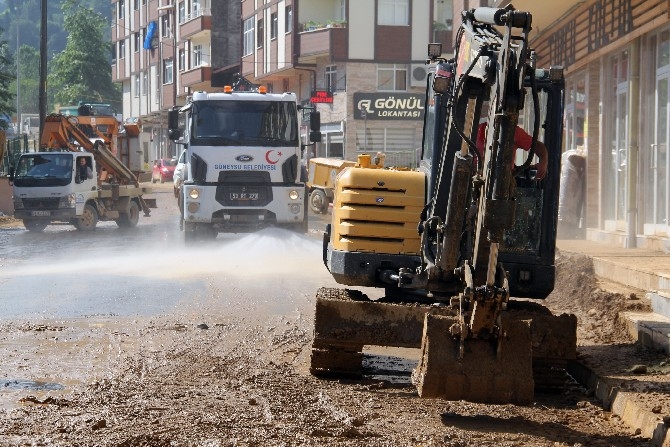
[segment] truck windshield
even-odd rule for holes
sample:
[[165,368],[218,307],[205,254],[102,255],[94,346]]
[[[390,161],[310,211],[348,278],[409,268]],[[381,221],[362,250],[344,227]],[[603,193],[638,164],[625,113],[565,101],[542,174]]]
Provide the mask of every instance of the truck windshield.
[[192,133],[191,143],[198,145],[234,146],[262,146],[295,147],[299,144],[297,113],[296,103],[290,102],[267,101],[210,101],[206,102],[195,102],[193,110]]
[[46,154],[43,153],[39,154],[23,154],[19,159],[15,173],[14,184],[19,187],[26,186],[62,186],[67,185],[72,181],[73,173],[73,158],[71,154],[65,153],[52,153]]

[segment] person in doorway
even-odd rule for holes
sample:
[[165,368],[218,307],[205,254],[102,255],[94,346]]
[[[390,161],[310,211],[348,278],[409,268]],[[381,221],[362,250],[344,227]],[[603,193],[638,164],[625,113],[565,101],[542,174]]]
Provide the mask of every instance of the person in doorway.
[[77,165],[77,175],[76,179],[78,184],[88,179],[93,179],[93,173],[91,167],[87,163],[86,157],[79,157]]

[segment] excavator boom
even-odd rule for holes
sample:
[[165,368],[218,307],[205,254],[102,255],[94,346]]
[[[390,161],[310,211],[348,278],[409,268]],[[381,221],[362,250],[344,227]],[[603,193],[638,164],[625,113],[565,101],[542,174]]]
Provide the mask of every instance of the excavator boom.
[[[124,164],[120,161],[110,149],[112,142],[116,141],[117,131],[109,130],[109,134],[104,134],[98,130],[97,125],[102,125],[108,129],[117,129],[118,123],[114,117],[70,117],[58,114],[51,114],[46,117],[41,140],[42,148],[48,150],[67,150],[75,152],[84,151],[94,153],[97,161],[106,172],[106,175],[114,178],[117,183],[124,185],[129,184],[139,187],[137,176]],[[88,122],[85,128],[89,129],[88,134],[82,130],[83,122]],[[97,136],[90,137],[91,132]]]

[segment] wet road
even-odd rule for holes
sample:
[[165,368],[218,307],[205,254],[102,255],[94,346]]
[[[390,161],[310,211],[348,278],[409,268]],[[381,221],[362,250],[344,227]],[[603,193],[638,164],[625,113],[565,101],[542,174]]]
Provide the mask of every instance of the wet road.
[[30,233],[20,225],[0,227],[0,355],[4,361],[0,373],[0,408],[12,407],[28,394],[39,397],[105,376],[110,373],[119,359],[147,342],[144,334],[149,327],[164,325],[169,330],[179,330],[187,325],[209,324],[229,315],[241,316],[251,322],[274,315],[287,315],[293,318],[312,318],[314,297],[318,287],[336,285],[321,262],[321,231],[328,216],[311,216],[312,229],[308,235],[301,235],[284,230],[270,229],[253,234],[221,235],[206,244],[186,247],[179,229],[178,212],[171,185],[154,185],[158,206],[149,218],[142,217],[135,229],[119,229],[114,222],[102,222],[93,233],[83,233],[69,226],[50,226],[42,233]]
[[[241,276],[273,273],[288,268],[287,274],[299,271],[307,266],[319,266],[321,245],[317,230],[312,230],[311,236],[301,236],[282,230],[269,229],[254,235],[221,235],[206,246],[184,247],[183,233],[179,231],[176,202],[168,185],[154,186],[158,207],[149,218],[142,217],[136,229],[120,230],[114,222],[102,222],[93,233],[80,232],[69,226],[50,226],[42,233],[30,233],[22,227],[0,228],[0,320],[33,318],[65,318],[91,316],[149,316],[169,312],[205,292],[209,280],[224,279],[229,272]],[[311,216],[312,228],[323,229],[325,216]],[[315,274],[327,276],[327,272],[321,263]]]

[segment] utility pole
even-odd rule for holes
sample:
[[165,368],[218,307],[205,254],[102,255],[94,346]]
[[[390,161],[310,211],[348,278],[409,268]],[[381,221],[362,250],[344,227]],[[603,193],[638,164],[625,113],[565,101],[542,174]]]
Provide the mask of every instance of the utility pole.
[[47,0],[41,0],[41,7],[40,46],[40,52],[39,97],[39,112],[40,126],[38,139],[41,139],[42,134],[44,127],[44,123],[46,115],[47,102],[46,89],[47,63]]
[[17,68],[16,79],[17,84],[16,105],[16,116],[17,124],[16,133],[17,135],[21,134],[22,126],[20,104],[20,40],[19,36],[20,26],[18,21],[16,27],[16,56],[17,54],[16,61]]

